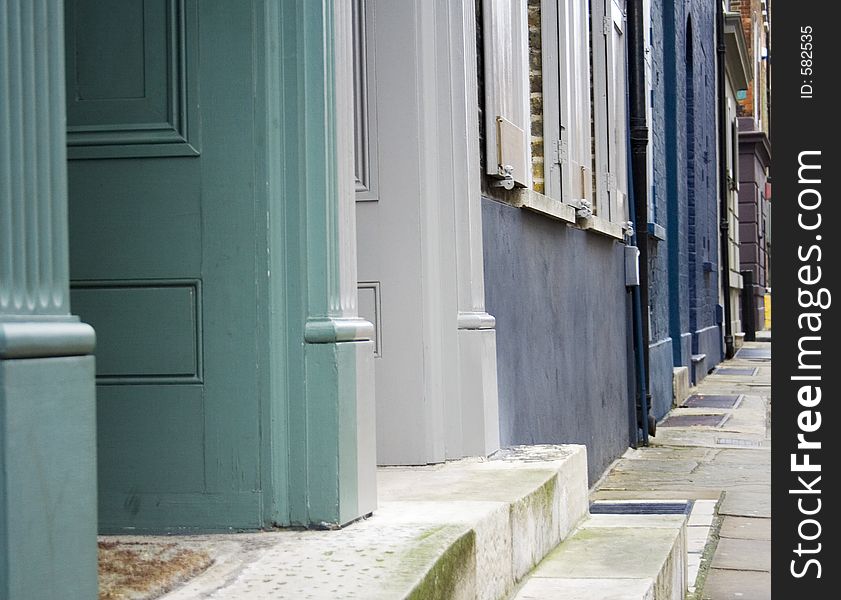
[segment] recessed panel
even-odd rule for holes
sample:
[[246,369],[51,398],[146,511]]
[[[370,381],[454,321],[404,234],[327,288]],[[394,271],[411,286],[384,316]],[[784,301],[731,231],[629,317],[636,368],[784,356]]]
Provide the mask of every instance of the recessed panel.
[[204,490],[204,411],[202,399],[202,386],[162,386],[100,386],[97,391],[97,421],[98,447],[102,450],[98,454],[99,481],[107,487],[100,492],[122,492],[130,494],[123,507],[130,515],[144,510],[139,494],[159,491],[171,493],[200,492]]
[[360,282],[358,285],[358,310],[359,316],[373,324],[375,329],[374,336],[374,352],[376,357],[381,356],[381,334],[380,282]]
[[68,140],[69,158],[107,158],[143,156],[197,155],[195,105],[197,100],[195,76],[195,0],[114,0],[107,3],[107,10],[98,0],[68,0],[65,7],[65,30]]
[[74,284],[71,290],[71,308],[81,319],[94,327],[97,337],[96,358],[98,383],[125,383],[196,382],[200,380],[199,282],[170,283],[136,283],[127,284],[100,284],[92,283]]
[[352,5],[353,33],[352,41],[353,77],[354,145],[356,201],[378,201],[378,177],[375,61],[374,60],[374,40],[369,37],[369,24],[373,18],[374,4],[363,0],[353,0]]
[[[101,10],[101,3],[81,0],[66,3],[70,13],[73,17],[71,34],[75,44],[75,54],[69,58],[75,65],[70,81],[76,102],[128,99],[140,99],[146,96],[146,78],[165,77],[165,74],[145,73],[144,39],[146,35],[144,13],[147,9],[164,7],[133,0],[109,0],[108,10]],[[161,19],[160,11],[151,11],[150,16]],[[85,27],[81,33],[76,25]]]

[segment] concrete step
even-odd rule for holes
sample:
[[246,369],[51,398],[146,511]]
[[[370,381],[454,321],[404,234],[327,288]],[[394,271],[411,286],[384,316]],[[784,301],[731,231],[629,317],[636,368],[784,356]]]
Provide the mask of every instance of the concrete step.
[[584,520],[578,529],[556,549],[547,556],[517,591],[514,600],[547,600],[561,598],[568,600],[683,600],[687,589],[687,515],[641,514],[595,514]]
[[[205,573],[162,597],[167,600],[316,598],[417,599],[447,599],[495,600],[509,597],[518,583],[588,515],[586,450],[583,445],[519,447],[504,449],[489,459],[468,459],[421,467],[394,467],[378,469],[378,508],[371,517],[336,531],[282,531],[223,536],[196,536],[212,542],[204,548],[215,562]],[[166,538],[185,545],[202,540]]]
[[707,355],[702,353],[703,354],[692,354],[691,356],[692,380],[696,386],[707,376],[707,366],[706,361]]

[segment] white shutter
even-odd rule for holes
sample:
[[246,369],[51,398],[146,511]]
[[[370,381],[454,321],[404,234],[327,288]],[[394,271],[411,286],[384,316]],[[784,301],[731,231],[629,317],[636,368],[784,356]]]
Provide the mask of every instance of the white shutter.
[[566,91],[568,110],[565,119],[569,133],[569,141],[570,195],[572,199],[582,199],[593,200],[593,155],[591,126],[592,118],[590,95],[591,80],[590,59],[589,2],[585,0],[565,0],[568,22],[565,32],[565,41],[568,70]]
[[596,215],[614,222],[625,222],[628,218],[627,195],[627,119],[624,28],[625,24],[624,3],[612,0],[594,0],[592,16],[593,39],[594,101],[596,184]]
[[592,200],[592,138],[591,133],[589,4],[588,0],[543,0],[541,5],[543,52],[544,131],[546,195],[566,202],[583,199]]
[[610,36],[612,40],[610,63],[612,76],[609,91],[612,124],[610,141],[611,151],[610,156],[611,188],[610,220],[614,222],[624,222],[629,219],[628,200],[628,117],[626,63],[625,22],[624,0],[618,3],[614,0],[611,7],[612,25]]
[[[645,49],[645,70],[646,94],[645,98],[646,116],[649,132],[653,130],[652,126],[653,106],[653,66],[651,4],[651,0],[643,0],[643,14]],[[647,220],[652,223],[656,222],[655,192],[653,160],[654,152],[653,143],[649,134],[648,150],[646,155],[647,161],[646,168],[648,187]]]
[[487,174],[500,175],[505,164],[514,167],[513,175],[515,181],[527,187],[531,187],[530,116],[529,105],[527,9],[526,0],[484,0],[482,4],[485,72],[485,122]]

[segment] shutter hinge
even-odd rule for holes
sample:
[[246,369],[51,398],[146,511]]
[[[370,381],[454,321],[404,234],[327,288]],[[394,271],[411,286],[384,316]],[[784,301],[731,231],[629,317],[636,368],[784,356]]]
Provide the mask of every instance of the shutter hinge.
[[606,192],[611,193],[613,192],[616,186],[616,181],[614,175],[610,172],[605,172],[603,175],[602,181]]
[[561,137],[553,142],[552,146],[553,164],[563,165],[567,159],[567,143],[565,137],[565,132],[561,130]]
[[603,34],[606,36],[610,34],[613,23],[612,22],[612,17],[608,15],[603,17]]

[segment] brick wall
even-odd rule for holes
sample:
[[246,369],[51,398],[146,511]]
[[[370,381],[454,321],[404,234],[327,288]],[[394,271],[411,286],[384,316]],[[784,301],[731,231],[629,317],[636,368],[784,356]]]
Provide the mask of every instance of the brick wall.
[[543,120],[542,64],[541,21],[540,0],[528,0],[529,67],[530,95],[531,129],[530,134],[532,158],[533,189],[541,193],[545,191],[544,178],[544,157]]

